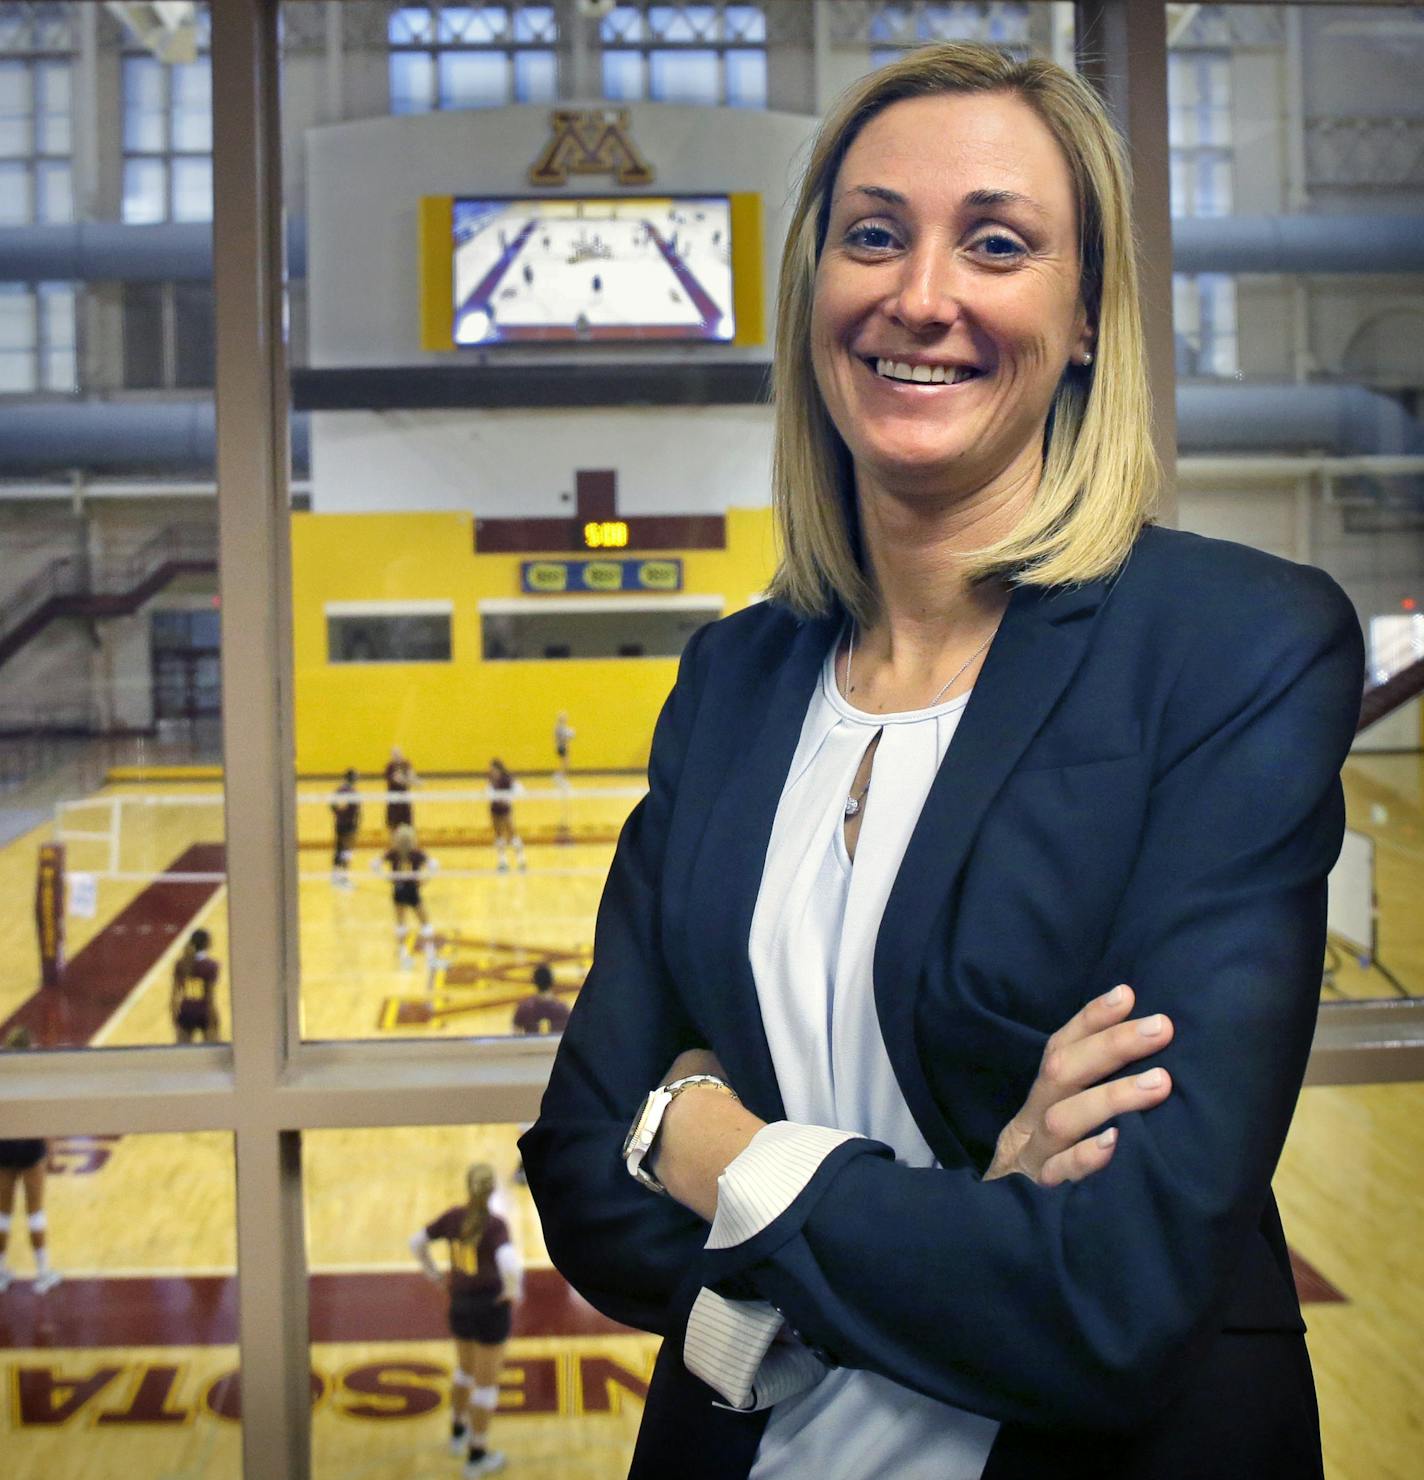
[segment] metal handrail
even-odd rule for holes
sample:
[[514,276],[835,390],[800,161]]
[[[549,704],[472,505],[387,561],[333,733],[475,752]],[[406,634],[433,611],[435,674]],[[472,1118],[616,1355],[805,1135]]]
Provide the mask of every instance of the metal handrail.
[[165,527],[126,555],[88,563],[76,555],[57,556],[20,587],[0,606],[0,637],[12,630],[53,598],[92,595],[124,595],[171,561],[216,560],[216,530],[198,523],[180,523]]

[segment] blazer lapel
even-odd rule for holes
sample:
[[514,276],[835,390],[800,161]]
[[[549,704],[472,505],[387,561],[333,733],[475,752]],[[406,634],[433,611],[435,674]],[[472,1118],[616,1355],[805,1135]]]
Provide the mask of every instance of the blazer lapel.
[[706,1028],[736,1088],[753,1111],[767,1120],[783,1119],[785,1114],[765,1033],[749,953],[751,926],[776,812],[822,663],[840,623],[838,618],[805,621],[796,632],[788,655],[771,673],[764,688],[735,696],[746,707],[741,714],[724,716],[727,727],[742,737],[720,790],[710,804],[711,814],[699,847],[690,888],[689,932],[700,982],[699,1000],[711,1009]]
[[1013,596],[911,838],[885,910],[877,940],[873,974],[878,1018],[886,1048],[905,1099],[928,1144],[945,1165],[963,1164],[969,1160],[932,1094],[915,1043],[915,1004],[920,973],[936,922],[966,861],[982,817],[1071,680],[1085,652],[1093,623],[1086,619],[1102,601],[1107,583],[1095,582],[1072,588],[1020,587]]

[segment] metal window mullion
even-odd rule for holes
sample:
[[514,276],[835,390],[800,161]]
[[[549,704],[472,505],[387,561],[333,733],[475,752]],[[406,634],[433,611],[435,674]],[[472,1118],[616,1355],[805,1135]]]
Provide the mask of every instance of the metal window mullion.
[[1163,523],[1175,524],[1177,515],[1176,464],[1175,359],[1172,314],[1171,176],[1168,132],[1166,7],[1137,0],[1077,0],[1075,11],[1079,69],[1104,95],[1125,138],[1133,172],[1133,213],[1139,237],[1139,284],[1153,413],[1153,440],[1164,475],[1156,512]]
[[310,1414],[307,1304],[298,1135],[281,1131],[277,1094],[290,1046],[297,1039],[295,826],[292,778],[289,531],[287,484],[287,386],[282,332],[278,0],[226,0],[213,8],[214,279],[217,329],[217,455],[220,558],[225,796],[236,1143],[239,1342],[243,1382],[243,1463],[246,1480],[303,1480],[310,1472]]

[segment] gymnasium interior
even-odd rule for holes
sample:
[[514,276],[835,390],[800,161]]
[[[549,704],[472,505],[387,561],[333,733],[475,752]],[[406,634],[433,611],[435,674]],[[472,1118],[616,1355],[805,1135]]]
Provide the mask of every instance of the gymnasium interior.
[[[929,40],[976,39],[1083,71],[1105,94],[1130,146],[1158,449],[1168,474],[1159,521],[1324,568],[1353,600],[1368,650],[1360,724],[1344,773],[1347,841],[1334,872],[1315,1050],[1275,1184],[1308,1330],[1329,1480],[1415,1480],[1424,1475],[1424,169],[1424,9],[1401,3],[1160,4],[1157,0],[807,0],[446,4],[437,0],[0,0],[0,1041],[0,1137],[46,1139],[42,1263],[17,1205],[0,1283],[0,1453],[8,1480],[429,1480],[461,1472],[448,1450],[454,1358],[442,1301],[411,1253],[410,1237],[464,1197],[466,1167],[488,1162],[525,1274],[491,1428],[512,1477],[611,1480],[626,1474],[658,1343],[587,1305],[551,1265],[514,1143],[536,1114],[558,1034],[515,1030],[538,967],[571,1005],[592,959],[597,902],[621,826],[644,793],[652,730],[691,634],[762,599],[773,568],[771,355],[778,266],[796,183],[818,120],[847,84]],[[198,930],[217,972],[209,1030],[176,1043],[175,966]],[[421,922],[392,916],[391,806],[404,806],[428,861]],[[497,797],[512,805],[518,848],[493,832]],[[345,850],[333,841],[333,807],[355,807]]]

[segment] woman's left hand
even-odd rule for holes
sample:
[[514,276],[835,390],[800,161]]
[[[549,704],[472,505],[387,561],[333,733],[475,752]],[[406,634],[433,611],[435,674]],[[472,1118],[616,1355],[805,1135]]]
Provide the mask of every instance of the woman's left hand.
[[[694,1086],[678,1095],[667,1109],[649,1160],[651,1169],[671,1195],[710,1223],[716,1215],[717,1179],[765,1123],[731,1097],[711,1087]],[[692,1049],[680,1053],[661,1082],[665,1084],[693,1075],[708,1074],[729,1083],[725,1070],[711,1049]]]

